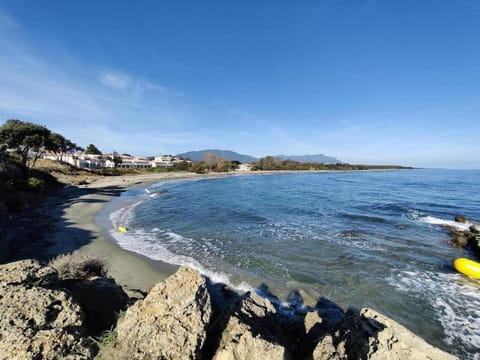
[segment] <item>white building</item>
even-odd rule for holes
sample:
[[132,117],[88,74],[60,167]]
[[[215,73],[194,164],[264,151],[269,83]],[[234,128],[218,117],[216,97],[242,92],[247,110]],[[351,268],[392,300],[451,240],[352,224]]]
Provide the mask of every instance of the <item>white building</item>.
[[193,162],[189,160],[185,160],[182,158],[177,157],[170,155],[162,155],[160,156],[156,156],[152,162],[151,160],[152,167],[171,167],[175,165],[176,163],[180,163],[184,161],[187,161],[187,163],[191,163]]

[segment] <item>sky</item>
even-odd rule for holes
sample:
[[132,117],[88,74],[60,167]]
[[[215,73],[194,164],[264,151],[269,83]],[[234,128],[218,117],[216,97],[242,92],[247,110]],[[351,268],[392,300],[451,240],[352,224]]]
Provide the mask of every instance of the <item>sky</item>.
[[41,124],[83,146],[93,143],[104,152],[116,151],[138,155],[172,154],[209,148],[227,149],[259,157],[278,154],[326,154],[350,163],[407,165],[421,167],[480,168],[480,1],[401,0],[235,1],[126,1],[0,0],[0,123],[12,118]]

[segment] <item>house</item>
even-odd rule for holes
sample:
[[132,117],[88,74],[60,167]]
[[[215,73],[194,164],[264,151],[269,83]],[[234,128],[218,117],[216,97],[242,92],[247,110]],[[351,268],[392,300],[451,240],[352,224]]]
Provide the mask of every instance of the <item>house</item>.
[[135,157],[126,155],[123,155],[119,158],[121,158],[121,162],[116,165],[116,167],[121,168],[151,168],[152,166],[151,161],[146,157]]
[[160,156],[156,156],[152,162],[151,160],[152,167],[172,167],[176,164],[185,161],[190,164],[193,162],[189,160],[184,160],[183,158],[170,155],[162,155]]

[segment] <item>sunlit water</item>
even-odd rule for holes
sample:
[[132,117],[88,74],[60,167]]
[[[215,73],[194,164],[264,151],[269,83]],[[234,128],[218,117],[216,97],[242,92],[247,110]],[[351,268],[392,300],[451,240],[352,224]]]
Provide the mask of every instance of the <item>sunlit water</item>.
[[139,197],[137,202],[112,214],[113,229],[121,224],[130,228],[127,234],[111,231],[120,246],[157,260],[191,266],[219,281],[226,282],[239,289],[250,290],[266,284],[273,293],[283,300],[291,290],[302,288],[317,296],[323,295],[341,306],[371,307],[395,319],[431,343],[464,358],[478,359],[480,344],[480,281],[467,278],[453,271],[452,262],[457,257],[472,256],[464,250],[449,247],[447,234],[439,225],[451,221],[458,213],[480,222],[480,171],[412,170],[408,171],[314,173],[227,177],[218,179],[178,181],[155,184],[144,191],[131,190],[129,194]]

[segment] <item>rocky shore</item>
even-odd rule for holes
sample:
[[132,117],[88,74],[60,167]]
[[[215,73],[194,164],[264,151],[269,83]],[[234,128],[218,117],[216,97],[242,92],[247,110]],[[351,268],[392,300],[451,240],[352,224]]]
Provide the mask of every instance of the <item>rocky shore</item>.
[[480,258],[480,224],[476,223],[461,215],[457,215],[454,220],[456,224],[461,226],[443,225],[443,228],[448,231],[452,239],[451,244],[456,247],[467,247],[471,249],[478,258]]
[[26,260],[0,265],[0,359],[214,359],[218,360],[235,359],[455,359],[455,357],[435,348],[399,324],[371,309],[349,308],[346,312],[327,299],[312,299],[300,292],[296,294],[296,306],[289,309],[288,314],[270,301],[254,293],[238,294],[222,284],[212,284],[210,280],[191,269],[182,267],[166,280],[156,284],[143,299],[130,298],[94,261],[87,260],[75,266],[75,271],[65,271],[61,264],[74,264],[75,258],[67,258],[44,266],[33,260]]

